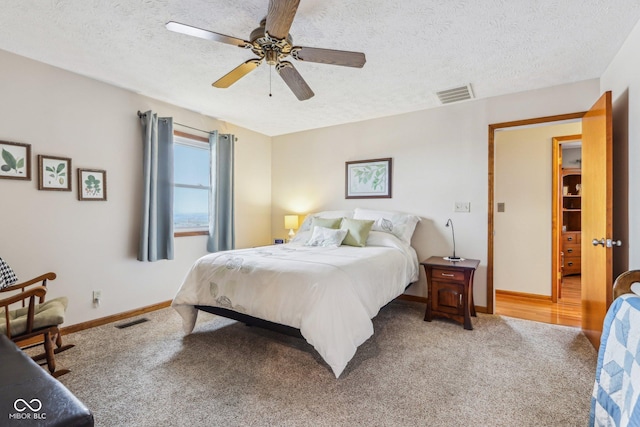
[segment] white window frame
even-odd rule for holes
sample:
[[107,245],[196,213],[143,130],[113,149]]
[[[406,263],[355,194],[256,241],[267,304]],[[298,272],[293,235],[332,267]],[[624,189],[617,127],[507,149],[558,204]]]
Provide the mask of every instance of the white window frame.
[[[208,156],[209,154],[210,146],[208,140],[202,137],[175,131],[173,140],[174,144],[179,145],[188,146],[200,149],[206,150]],[[174,223],[174,237],[180,237],[198,235],[209,235],[209,230],[208,225],[202,227],[180,228],[176,228]],[[195,185],[176,183],[174,180],[174,188],[185,188],[209,190],[210,186],[208,185]],[[209,210],[208,215],[208,219],[210,220],[211,213]]]

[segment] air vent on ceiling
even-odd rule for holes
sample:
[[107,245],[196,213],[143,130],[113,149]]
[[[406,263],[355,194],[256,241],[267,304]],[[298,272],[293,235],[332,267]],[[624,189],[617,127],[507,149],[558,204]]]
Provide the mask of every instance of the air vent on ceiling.
[[473,98],[473,94],[470,83],[467,85],[450,89],[437,92],[436,93],[439,99],[442,104],[448,104],[471,99]]

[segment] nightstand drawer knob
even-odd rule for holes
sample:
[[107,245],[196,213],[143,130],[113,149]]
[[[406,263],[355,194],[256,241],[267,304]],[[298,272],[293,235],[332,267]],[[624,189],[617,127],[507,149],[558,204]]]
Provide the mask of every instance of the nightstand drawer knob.
[[442,276],[450,277],[454,277],[454,274],[451,274],[441,273]]

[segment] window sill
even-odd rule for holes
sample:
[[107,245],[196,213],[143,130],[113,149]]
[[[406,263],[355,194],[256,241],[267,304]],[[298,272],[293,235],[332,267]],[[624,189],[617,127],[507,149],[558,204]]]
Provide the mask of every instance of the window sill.
[[209,231],[183,231],[181,232],[174,232],[174,237],[185,237],[192,236],[209,235]]

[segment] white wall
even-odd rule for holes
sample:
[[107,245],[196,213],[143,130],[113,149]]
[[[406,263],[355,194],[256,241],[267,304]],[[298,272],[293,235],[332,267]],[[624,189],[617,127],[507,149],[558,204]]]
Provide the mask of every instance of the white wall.
[[520,129],[502,130],[495,133],[495,201],[505,203],[505,212],[494,211],[494,289],[550,296],[552,283],[552,189],[553,137],[581,134],[581,122],[576,122]]
[[[488,125],[522,119],[584,111],[597,99],[599,88],[597,79],[579,83],[451,105],[429,110],[274,137],[272,155],[272,228],[274,236],[284,236],[283,215],[294,212],[300,214],[327,209],[365,207],[403,211],[416,214],[424,218],[417,228],[412,243],[421,259],[451,252],[450,232],[445,226],[448,217],[455,223],[457,253],[464,257],[480,259],[481,263],[475,279],[474,296],[477,305],[486,307],[487,214],[488,186]],[[344,196],[345,161],[393,157],[393,197],[389,199],[346,200]],[[455,201],[471,202],[471,213],[453,213]],[[422,271],[420,281],[409,293],[426,296],[426,282]]]
[[640,57],[637,53],[640,49],[640,22],[638,22],[621,48],[600,79],[600,92],[611,90],[613,99],[614,155],[614,234],[613,239],[623,239],[623,247],[614,249],[614,276],[627,269],[640,269],[640,263],[640,197],[638,190],[640,182]]
[[[163,116],[172,116],[176,122],[202,129],[215,129],[238,136],[235,157],[236,185],[236,225],[237,247],[245,247],[268,243],[271,236],[271,138],[112,86],[0,50],[0,140],[32,144],[32,181],[0,180],[0,254],[23,280],[48,271],[55,271],[59,278],[51,284],[50,296],[66,295],[70,298],[66,326],[172,299],[193,260],[205,254],[205,236],[177,238],[175,244],[175,260],[143,263],[136,260],[140,213],[142,156],[141,129],[136,112],[151,109]],[[72,158],[73,171],[72,192],[37,191],[37,154],[46,154]],[[81,202],[77,200],[76,167],[103,169],[107,170],[108,202]],[[91,303],[92,290],[102,290],[103,303],[95,309]]]

